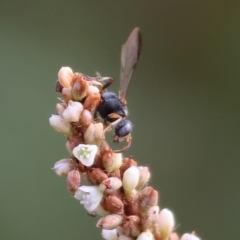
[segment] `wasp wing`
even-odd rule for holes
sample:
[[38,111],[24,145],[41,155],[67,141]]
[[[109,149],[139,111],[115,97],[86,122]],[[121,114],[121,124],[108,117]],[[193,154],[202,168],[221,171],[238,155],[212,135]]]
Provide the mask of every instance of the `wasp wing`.
[[122,47],[121,56],[121,70],[120,83],[120,87],[119,96],[122,101],[125,102],[125,98],[127,90],[133,71],[136,66],[136,64],[140,54],[141,42],[141,33],[139,28],[135,28],[131,33],[128,38],[126,42]]

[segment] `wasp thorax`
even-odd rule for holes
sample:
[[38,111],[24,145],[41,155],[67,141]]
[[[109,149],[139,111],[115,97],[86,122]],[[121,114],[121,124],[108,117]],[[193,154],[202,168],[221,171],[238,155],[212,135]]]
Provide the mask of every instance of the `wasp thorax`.
[[125,111],[126,113],[126,108],[119,98],[115,93],[111,92],[106,92],[101,95],[101,97],[102,101],[98,107],[98,111],[100,115],[103,119],[108,121],[111,122],[115,121],[117,119],[113,119],[108,116],[113,113],[120,116],[121,117],[126,117]]

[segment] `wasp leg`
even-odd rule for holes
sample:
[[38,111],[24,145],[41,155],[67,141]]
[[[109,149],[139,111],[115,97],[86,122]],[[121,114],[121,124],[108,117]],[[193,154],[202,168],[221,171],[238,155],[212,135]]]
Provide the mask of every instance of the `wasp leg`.
[[107,82],[103,83],[102,88],[103,91],[105,89],[112,84],[113,80],[113,79],[109,77],[106,77],[102,79],[106,81]]
[[130,134],[126,137],[126,144],[122,149],[118,150],[114,150],[115,153],[120,153],[125,151],[131,146],[132,138]]
[[99,75],[95,78],[92,79],[94,80],[91,80],[94,85],[99,88],[100,92],[101,92],[109,86],[111,85],[114,80],[112,79],[114,78],[108,77],[102,77]]

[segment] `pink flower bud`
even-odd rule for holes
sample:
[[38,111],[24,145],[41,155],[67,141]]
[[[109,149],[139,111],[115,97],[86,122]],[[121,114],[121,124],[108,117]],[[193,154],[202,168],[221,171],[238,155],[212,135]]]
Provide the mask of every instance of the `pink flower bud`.
[[129,168],[132,166],[137,166],[137,162],[131,158],[123,158],[121,167],[120,168],[121,176],[123,176],[124,172]]
[[66,103],[57,103],[56,106],[56,108],[58,115],[62,116],[63,111],[65,110],[67,106]]
[[102,181],[108,178],[107,174],[102,170],[99,168],[92,168],[88,171],[87,172],[87,177],[90,182],[95,185],[99,185]]
[[62,91],[62,97],[66,103],[67,102],[70,100],[72,100],[72,94],[71,89],[67,88],[63,88]]
[[56,131],[61,133],[65,135],[71,135],[72,133],[72,128],[71,124],[61,117],[62,116],[57,115],[53,115],[49,118],[49,122],[50,124]]
[[114,196],[109,196],[105,198],[102,203],[102,207],[107,211],[113,214],[123,214],[124,212],[124,205],[123,203],[118,197]]
[[67,108],[63,111],[62,115],[65,120],[69,122],[78,122],[83,111],[83,106],[80,102],[76,102],[71,100],[68,103],[68,104]]
[[158,219],[158,226],[161,238],[162,239],[164,240],[168,238],[172,231],[174,227],[174,218],[173,214],[170,210],[166,209],[162,209],[160,212]]
[[68,171],[67,180],[68,187],[72,195],[74,195],[78,188],[80,184],[81,180],[81,176],[79,170],[75,170],[77,169],[73,170],[69,172]]
[[93,118],[91,112],[88,110],[84,109],[81,116],[81,122],[85,125],[89,125],[92,121]]
[[139,216],[135,215],[130,215],[132,216],[127,216],[123,224],[122,225],[123,234],[129,236],[133,237],[137,237],[140,233],[141,226],[140,225],[140,220]]
[[123,175],[123,187],[126,195],[132,194],[130,193],[135,189],[138,184],[139,180],[139,171],[137,167],[133,166],[132,166],[126,170]]
[[63,87],[67,88],[71,88],[71,84],[73,75],[74,75],[72,69],[69,67],[63,67],[59,70],[58,75],[58,80]]
[[122,164],[122,154],[120,153],[114,153],[112,149],[107,149],[109,150],[105,150],[103,154],[103,160],[102,158],[104,168],[107,172],[111,172],[116,170],[119,169]]
[[144,167],[140,166],[141,167],[138,167],[140,175],[139,180],[139,182],[136,188],[138,190],[140,190],[144,188],[148,182],[150,177],[150,172],[148,167]]
[[70,159],[65,159],[59,160],[59,161],[55,163],[54,167],[51,169],[57,174],[60,176],[67,176],[68,172],[69,172],[75,168],[76,167],[76,163],[73,159],[69,158]]
[[140,197],[140,202],[141,210],[144,212],[146,212],[150,207],[155,206],[157,205],[158,201],[158,192],[151,187],[149,186],[147,187],[146,187],[140,192],[139,199]]
[[125,214],[129,216],[130,215],[139,215],[140,212],[141,214],[139,203],[138,192],[137,190],[133,190],[130,195],[125,196],[124,200],[125,204]]
[[158,217],[160,210],[158,206],[154,206],[150,208],[149,208],[143,218],[142,222],[142,226],[144,230],[151,229],[152,229],[155,224],[156,222],[157,224],[158,218]]
[[103,124],[101,123],[93,123],[91,124],[90,124],[86,131],[84,135],[84,137],[86,144],[94,144],[99,145],[103,139]]
[[98,221],[96,226],[103,229],[110,230],[114,229],[121,224],[123,220],[123,216],[121,215],[113,214],[102,218]]
[[122,185],[122,181],[118,178],[114,177],[109,177],[111,178],[108,178],[102,181],[103,182],[99,185],[99,189],[102,189],[100,190],[107,192],[105,193],[110,193],[115,191],[119,189]]

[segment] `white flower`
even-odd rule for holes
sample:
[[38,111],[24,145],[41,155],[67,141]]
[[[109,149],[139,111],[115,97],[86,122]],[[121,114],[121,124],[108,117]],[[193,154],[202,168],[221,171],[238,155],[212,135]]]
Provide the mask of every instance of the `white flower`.
[[93,212],[98,206],[101,201],[103,196],[103,192],[100,190],[98,186],[83,186],[79,187],[74,196],[76,199],[80,200],[80,203],[83,204],[85,209],[89,212]]
[[91,145],[79,144],[78,146],[73,149],[73,155],[84,165],[88,167],[92,165],[94,162],[95,156],[97,152],[98,148],[96,145]]
[[108,230],[102,229],[102,237],[107,240],[118,240],[117,232],[116,229],[110,230]]

